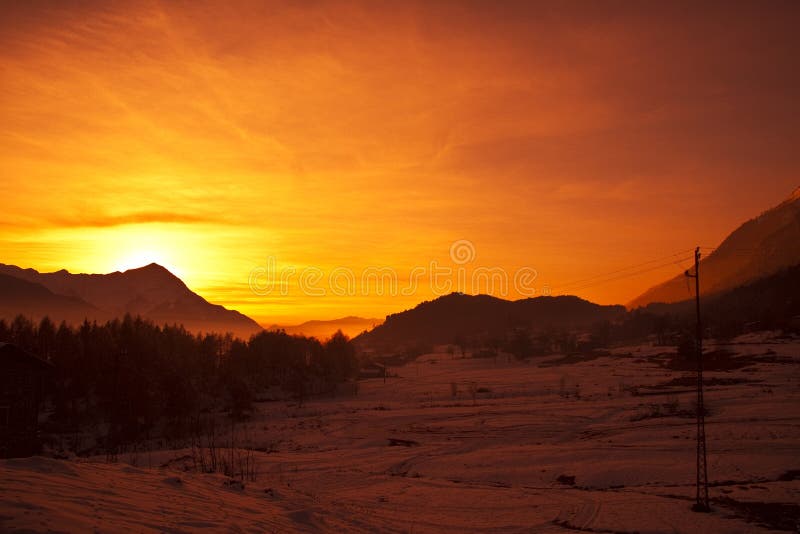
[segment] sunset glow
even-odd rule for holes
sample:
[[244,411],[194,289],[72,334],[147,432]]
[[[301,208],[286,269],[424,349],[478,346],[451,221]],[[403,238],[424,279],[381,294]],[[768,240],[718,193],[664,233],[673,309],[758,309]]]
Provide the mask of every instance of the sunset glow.
[[[373,3],[369,2],[253,3],[153,2],[112,3],[4,3],[0,17],[0,262],[44,270],[112,273],[157,261],[210,301],[242,311],[265,325],[355,315],[381,318],[432,296],[429,284],[408,295],[313,296],[293,288],[285,294],[257,295],[248,285],[251,272],[274,258],[278,267],[363,270],[391,266],[401,279],[433,261],[453,266],[448,250],[455,240],[469,240],[475,248],[473,267],[534,268],[539,291],[695,247],[716,245],[733,227],[786,196],[797,184],[800,122],[795,40],[798,16],[718,4],[685,18],[691,3],[632,4],[624,11],[593,3],[479,3],[467,11],[460,2]],[[677,262],[653,271],[580,290],[579,295],[600,303],[625,303],[651,285],[689,267]]]

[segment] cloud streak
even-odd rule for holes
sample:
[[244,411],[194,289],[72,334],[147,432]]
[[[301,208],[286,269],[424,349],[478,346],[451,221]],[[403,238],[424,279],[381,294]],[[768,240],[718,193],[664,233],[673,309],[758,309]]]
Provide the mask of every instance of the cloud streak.
[[[243,2],[5,3],[0,7],[0,191],[5,205],[0,221],[0,251],[8,261],[77,267],[68,247],[53,247],[52,258],[3,243],[66,240],[103,268],[111,268],[125,248],[163,246],[198,287],[217,279],[239,284],[267,254],[295,264],[392,265],[402,269],[443,253],[453,239],[472,238],[489,264],[530,264],[554,282],[584,277],[692,245],[718,242],[730,228],[781,198],[796,185],[800,136],[800,71],[795,67],[799,18],[797,4],[614,4],[514,2],[407,2],[397,5],[325,0],[308,4]],[[642,288],[622,285],[585,295],[604,302],[624,301]],[[325,308],[320,302],[293,303],[299,316],[280,319],[297,322]],[[347,313],[371,315],[390,302],[349,302]],[[265,317],[276,303],[249,303],[247,311]]]
[[230,224],[224,218],[184,213],[147,211],[149,212],[138,212],[119,215],[82,215],[70,217],[58,217],[49,219],[46,223],[61,228],[106,228],[124,225],[145,224],[161,223],[166,224]]

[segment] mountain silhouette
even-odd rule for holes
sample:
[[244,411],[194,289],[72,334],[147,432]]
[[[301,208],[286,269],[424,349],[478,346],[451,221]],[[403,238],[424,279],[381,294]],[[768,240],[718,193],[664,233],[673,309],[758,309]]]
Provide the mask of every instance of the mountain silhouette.
[[340,330],[348,336],[354,336],[372,328],[381,323],[382,319],[372,318],[366,318],[354,316],[349,316],[330,320],[310,320],[297,325],[272,325],[267,330],[282,330],[291,335],[301,335],[313,337],[320,339],[328,338],[338,330]]
[[376,348],[392,348],[417,344],[452,343],[457,336],[499,336],[514,328],[572,328],[586,326],[598,321],[612,320],[624,314],[626,309],[620,305],[605,306],[592,303],[574,296],[540,297],[511,301],[487,295],[470,295],[459,293],[454,293],[421,303],[410,310],[388,316],[383,324],[355,338],[359,344]]
[[[189,331],[230,332],[244,338],[263,329],[255,321],[236,311],[212,304],[191,290],[177,277],[164,267],[154,263],[144,267],[106,274],[73,274],[65,270],[49,273],[44,273],[11,265],[0,264],[0,275],[33,284],[28,286],[7,281],[16,291],[14,299],[7,299],[5,291],[0,299],[0,307],[5,317],[19,313],[37,318],[47,315],[55,320],[80,321],[86,318],[93,320],[105,320],[127,314],[140,315],[158,323],[183,324]],[[52,297],[45,296],[40,289],[47,291]]]
[[[784,202],[741,225],[725,239],[719,247],[701,261],[700,268],[701,295],[720,293],[773,274],[786,268],[800,263],[800,187]],[[682,301],[693,296],[693,286],[687,286],[686,277],[682,274],[649,289],[629,303],[628,308],[637,308],[653,303],[670,303]]]
[[56,294],[39,284],[4,274],[0,274],[0,317],[12,318],[19,314],[31,317],[41,317],[44,309],[51,316],[73,323],[81,321],[86,317],[93,317],[101,313],[97,308],[76,297],[70,297]]

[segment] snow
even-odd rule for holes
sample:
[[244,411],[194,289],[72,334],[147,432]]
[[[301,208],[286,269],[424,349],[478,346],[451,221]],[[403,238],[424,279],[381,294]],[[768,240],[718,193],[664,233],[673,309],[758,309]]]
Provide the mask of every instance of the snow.
[[[800,343],[754,335],[725,345],[743,364],[732,370],[706,372],[709,380],[718,379],[706,388],[709,473],[712,514],[690,512],[694,494],[694,418],[653,411],[673,404],[688,411],[694,397],[690,387],[666,383],[692,374],[662,366],[666,347],[623,347],[608,356],[558,364],[560,356],[538,358],[528,363],[497,359],[460,359],[444,353],[429,354],[404,367],[391,369],[398,377],[362,381],[358,395],[311,400],[302,406],[283,402],[262,403],[247,428],[253,440],[276,451],[258,454],[258,480],[232,486],[223,475],[183,472],[175,461],[172,468],[153,468],[92,460],[19,459],[0,461],[0,530],[176,532],[207,531],[266,532],[565,532],[571,530],[603,532],[766,532],[772,508],[788,505],[790,519],[800,498],[800,482],[785,473],[800,469]],[[154,451],[148,462],[158,466],[187,454],[186,450]],[[417,442],[417,446],[389,446],[389,438]],[[766,506],[766,516],[748,510]],[[126,459],[142,465],[142,457]]]

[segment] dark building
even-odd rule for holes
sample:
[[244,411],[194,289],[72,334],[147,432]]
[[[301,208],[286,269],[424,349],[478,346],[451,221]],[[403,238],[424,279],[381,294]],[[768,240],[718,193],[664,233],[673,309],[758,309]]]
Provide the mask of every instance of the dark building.
[[0,343],[0,457],[12,457],[33,455],[39,451],[38,420],[40,404],[43,396],[43,384],[52,365],[10,343]]

